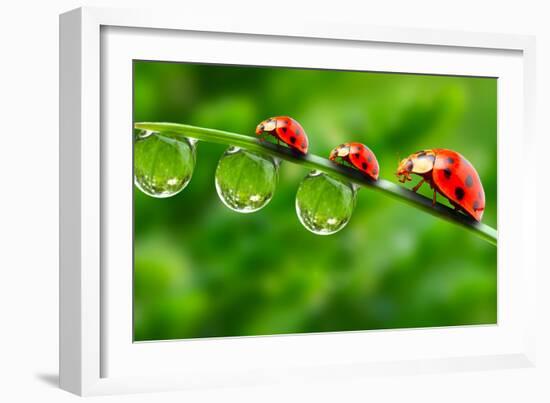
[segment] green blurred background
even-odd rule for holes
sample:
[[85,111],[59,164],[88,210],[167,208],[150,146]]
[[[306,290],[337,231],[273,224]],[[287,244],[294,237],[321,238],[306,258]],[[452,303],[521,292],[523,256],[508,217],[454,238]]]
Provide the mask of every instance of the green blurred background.
[[[217,163],[226,146],[199,142],[194,177],[186,189],[170,199],[154,199],[135,189],[134,216],[135,220],[134,333],[135,341],[187,338],[480,324],[497,323],[497,249],[469,232],[402,203],[366,189],[359,191],[356,208],[348,226],[334,236],[316,236],[302,227],[295,213],[295,194],[301,180],[309,173],[302,167],[288,162],[281,164],[279,185],[271,203],[255,214],[239,214],[226,208],[215,193],[214,176]],[[135,61],[134,66],[134,120],[177,122],[253,135],[256,124],[269,116],[290,115],[300,122],[308,134],[311,152],[325,157],[334,146],[347,141],[365,142],[376,154],[381,167],[381,178],[397,182],[394,174],[398,159],[423,148],[450,148],[463,154],[477,169],[486,190],[485,223],[496,228],[496,195],[497,189],[496,136],[497,80],[481,78],[187,64]],[[426,185],[423,194],[432,195]]]

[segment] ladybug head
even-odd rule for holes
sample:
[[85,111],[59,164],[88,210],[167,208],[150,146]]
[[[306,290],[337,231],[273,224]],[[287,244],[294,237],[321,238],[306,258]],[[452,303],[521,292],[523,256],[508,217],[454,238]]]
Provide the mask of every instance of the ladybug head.
[[329,158],[331,161],[335,161],[337,157],[341,157],[342,158],[348,156],[350,151],[349,146],[345,144],[341,144],[333,149],[330,153]]
[[411,179],[411,173],[422,175],[430,172],[433,168],[435,161],[435,153],[431,150],[426,150],[415,153],[404,159],[399,163],[396,174],[401,182],[410,181]]
[[265,132],[270,132],[276,129],[276,121],[272,118],[270,118],[263,121],[259,124],[257,126],[255,131],[257,135],[260,135]]
[[396,173],[397,178],[398,177],[400,182],[404,183],[406,181],[410,181],[411,179],[411,173],[413,170],[414,165],[413,161],[411,157],[408,157],[404,159],[399,163]]

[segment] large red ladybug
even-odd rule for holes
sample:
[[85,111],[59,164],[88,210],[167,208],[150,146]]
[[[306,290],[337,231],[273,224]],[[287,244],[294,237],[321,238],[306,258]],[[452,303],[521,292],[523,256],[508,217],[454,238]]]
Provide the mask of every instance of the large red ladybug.
[[423,179],[412,189],[415,193],[425,181],[434,189],[433,204],[435,205],[437,192],[445,196],[456,209],[464,212],[479,222],[482,218],[485,206],[485,196],[483,187],[477,172],[470,162],[457,152],[446,149],[428,149],[413,154],[401,161],[396,172],[400,182],[410,181],[412,173],[419,175]]
[[329,156],[329,160],[336,162],[345,162],[350,164],[374,180],[377,180],[379,176],[379,165],[375,155],[368,147],[361,143],[353,142],[345,143],[338,146],[332,150]]
[[256,127],[256,134],[261,135],[265,133],[272,135],[278,140],[282,141],[287,144],[290,148],[295,149],[306,155],[308,148],[308,138],[302,126],[293,118],[287,116],[271,117],[263,121]]

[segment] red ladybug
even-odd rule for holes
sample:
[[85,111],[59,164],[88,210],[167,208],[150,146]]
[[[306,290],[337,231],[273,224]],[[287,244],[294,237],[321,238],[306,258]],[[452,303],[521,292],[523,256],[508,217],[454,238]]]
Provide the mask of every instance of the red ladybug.
[[270,118],[263,121],[256,127],[256,134],[261,135],[265,133],[272,135],[279,141],[280,140],[287,144],[290,148],[295,149],[306,155],[308,148],[308,138],[303,128],[297,121],[290,117],[286,116],[279,116]]
[[332,161],[338,162],[338,160],[349,163],[372,179],[377,180],[379,176],[379,165],[375,155],[368,147],[361,143],[353,142],[345,143],[338,146],[331,151],[329,158]]
[[464,212],[479,222],[482,218],[485,206],[485,196],[483,187],[477,172],[470,162],[457,152],[446,149],[428,149],[413,154],[401,161],[396,172],[400,182],[410,181],[412,173],[419,175],[423,179],[412,189],[415,193],[425,181],[434,189],[433,204],[436,204],[436,191],[445,196],[456,209]]

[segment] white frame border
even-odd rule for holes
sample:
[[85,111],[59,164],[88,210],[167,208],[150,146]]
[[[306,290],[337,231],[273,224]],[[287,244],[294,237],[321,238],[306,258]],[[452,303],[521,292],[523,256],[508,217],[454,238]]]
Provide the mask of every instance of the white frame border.
[[[523,51],[525,101],[524,108],[525,130],[525,154],[535,150],[534,119],[535,81],[534,38],[526,36],[399,28],[364,27],[359,25],[316,23],[306,22],[300,25],[268,24],[264,21],[242,21],[237,19],[209,20],[176,14],[152,12],[148,10],[121,10],[97,8],[82,8],[63,14],[60,18],[60,384],[63,389],[82,395],[161,390],[177,388],[181,383],[178,379],[168,378],[161,382],[157,380],[126,378],[100,378],[101,348],[100,330],[101,316],[100,273],[100,191],[101,187],[100,118],[100,26],[108,26],[171,29],[264,35],[334,39],[511,50]],[[530,341],[524,353],[495,360],[489,357],[479,357],[475,363],[461,359],[443,359],[433,363],[433,371],[534,365],[536,263],[535,258],[535,242],[524,240],[526,291],[526,311],[534,313],[528,320],[527,336]],[[342,370],[340,374],[399,373],[422,370],[422,362],[413,362],[382,366],[358,364]],[[532,229],[536,227],[535,208],[524,208],[525,225]],[[523,185],[534,190],[535,177],[528,177]],[[324,373],[322,369],[312,368],[309,377],[315,378]],[[256,383],[258,377],[250,376],[251,380],[239,379],[238,384]]]

